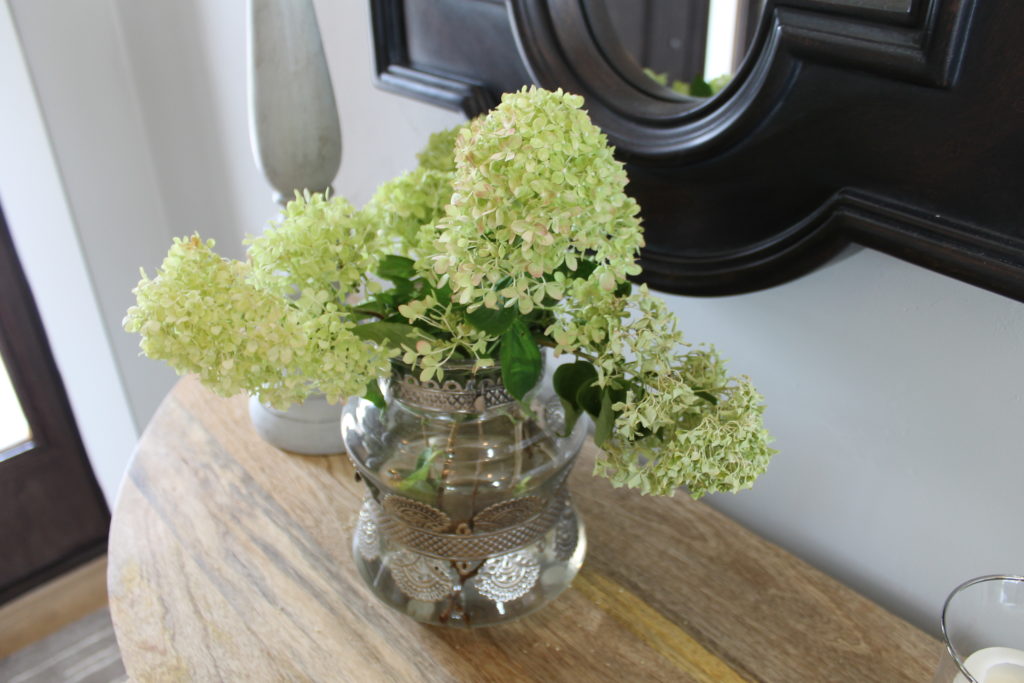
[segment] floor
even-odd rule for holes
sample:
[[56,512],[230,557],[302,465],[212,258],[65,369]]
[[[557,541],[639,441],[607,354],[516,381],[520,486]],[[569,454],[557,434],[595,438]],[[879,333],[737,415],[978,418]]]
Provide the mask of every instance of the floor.
[[5,604],[0,606],[0,683],[54,683],[77,682],[102,683],[127,680],[116,641],[107,604],[106,579],[106,556],[91,561]]
[[121,659],[110,618],[109,609],[103,608],[76,621],[47,637],[22,648],[0,661],[0,680],[9,683],[104,683],[128,680]]

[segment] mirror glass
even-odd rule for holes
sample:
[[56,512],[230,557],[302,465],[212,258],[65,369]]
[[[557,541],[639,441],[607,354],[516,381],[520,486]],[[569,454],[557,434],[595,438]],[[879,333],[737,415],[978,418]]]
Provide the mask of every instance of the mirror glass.
[[661,98],[675,99],[706,98],[716,94],[729,83],[746,56],[759,22],[765,0],[583,0],[591,28],[605,55],[622,76],[639,88]]

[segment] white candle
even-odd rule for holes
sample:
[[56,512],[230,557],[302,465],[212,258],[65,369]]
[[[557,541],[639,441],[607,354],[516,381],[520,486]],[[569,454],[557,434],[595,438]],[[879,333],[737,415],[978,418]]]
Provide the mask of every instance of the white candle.
[[[1024,683],[1024,650],[1002,647],[992,647],[979,650],[970,655],[964,662],[964,666],[979,683]],[[966,677],[958,673],[953,683],[969,683]]]

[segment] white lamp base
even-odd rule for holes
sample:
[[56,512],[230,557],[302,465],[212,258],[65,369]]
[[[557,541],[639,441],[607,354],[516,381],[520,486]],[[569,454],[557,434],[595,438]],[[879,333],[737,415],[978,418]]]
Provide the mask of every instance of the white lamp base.
[[301,404],[296,404],[284,411],[278,410],[260,403],[256,397],[250,397],[249,404],[250,417],[256,430],[265,441],[282,450],[303,455],[329,455],[346,453],[340,433],[340,418],[343,404],[330,405],[322,395],[312,395]]

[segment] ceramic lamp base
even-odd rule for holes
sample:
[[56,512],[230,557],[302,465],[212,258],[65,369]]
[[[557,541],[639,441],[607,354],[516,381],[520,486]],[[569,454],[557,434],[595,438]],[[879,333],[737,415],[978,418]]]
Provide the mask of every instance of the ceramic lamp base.
[[339,428],[342,404],[332,405],[321,395],[314,395],[284,411],[264,405],[255,397],[250,397],[249,404],[250,417],[256,430],[265,441],[282,450],[302,455],[331,455],[345,452]]

